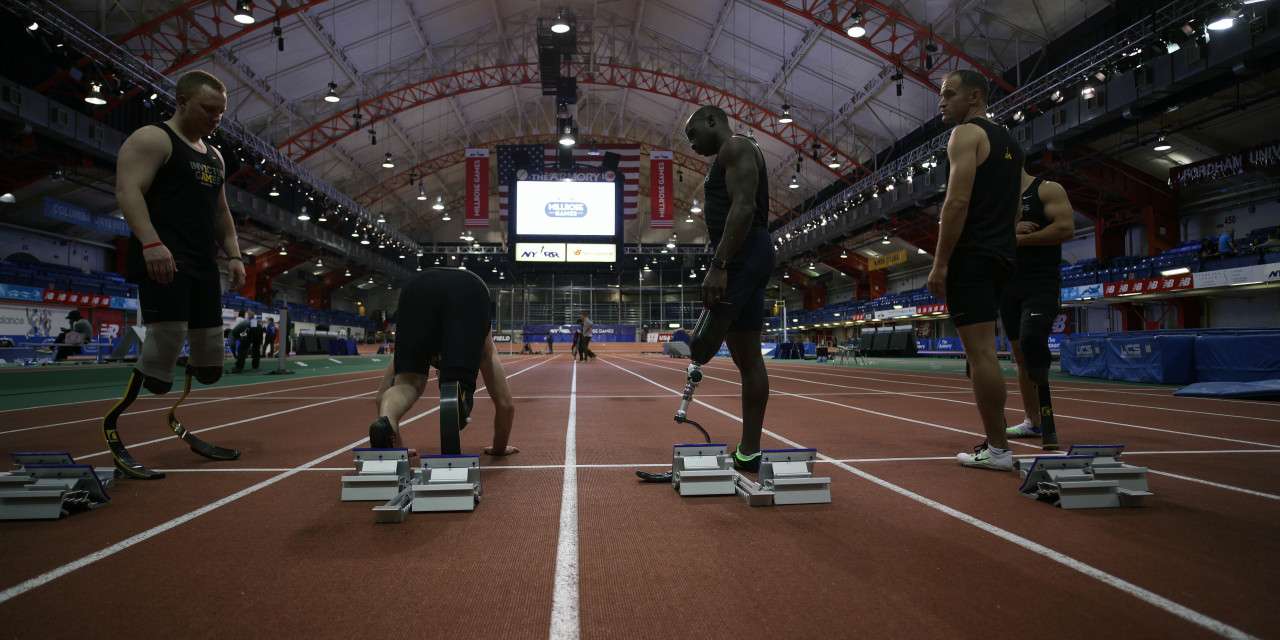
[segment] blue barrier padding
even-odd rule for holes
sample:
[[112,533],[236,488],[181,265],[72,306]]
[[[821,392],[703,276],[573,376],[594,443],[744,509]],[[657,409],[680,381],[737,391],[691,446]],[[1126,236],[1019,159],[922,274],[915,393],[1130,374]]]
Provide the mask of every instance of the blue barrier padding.
[[1174,392],[1174,396],[1190,397],[1233,398],[1270,399],[1280,400],[1280,379],[1272,379],[1252,382],[1199,382],[1181,388]]
[[1264,334],[1226,335],[1202,335],[1195,339],[1195,360],[1196,380],[1203,382],[1228,381],[1242,382],[1267,380],[1280,378],[1280,333]]
[[1061,345],[1064,338],[1064,334],[1050,334],[1048,341],[1048,347],[1051,353],[1060,353]]
[[957,337],[945,337],[943,338],[937,338],[932,345],[934,351],[958,352],[962,352],[963,348],[961,340]]
[[1118,335],[1106,338],[1105,350],[1106,377],[1115,380],[1169,384],[1187,384],[1195,380],[1194,353],[1196,337],[1186,335],[1131,336]]
[[933,350],[932,345],[932,340],[927,338],[916,338],[916,348],[917,352],[924,352]]
[[1105,337],[1096,335],[1084,334],[1077,334],[1064,339],[1060,352],[1060,365],[1063,372],[1075,376],[1105,378],[1107,371]]

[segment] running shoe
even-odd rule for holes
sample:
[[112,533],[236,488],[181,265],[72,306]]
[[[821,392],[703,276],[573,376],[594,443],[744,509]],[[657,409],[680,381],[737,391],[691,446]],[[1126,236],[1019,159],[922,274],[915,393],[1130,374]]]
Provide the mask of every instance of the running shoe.
[[758,474],[761,460],[761,452],[758,451],[750,455],[745,455],[740,452],[740,445],[737,446],[732,456],[733,466],[736,471],[746,471]]
[[1011,451],[1007,450],[1002,453],[993,453],[986,442],[975,448],[974,453],[957,453],[957,461],[963,466],[989,469],[1003,471],[1013,471],[1013,457]]
[[1038,438],[1042,436],[1041,430],[1033,425],[1029,420],[1025,419],[1021,424],[1006,428],[1006,436],[1012,438]]

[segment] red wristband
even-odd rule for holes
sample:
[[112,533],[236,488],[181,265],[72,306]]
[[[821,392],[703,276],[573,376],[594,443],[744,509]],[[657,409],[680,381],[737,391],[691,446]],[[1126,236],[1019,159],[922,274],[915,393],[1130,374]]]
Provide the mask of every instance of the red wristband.
[[144,250],[153,248],[163,246],[163,242],[157,241],[152,243],[141,245]]

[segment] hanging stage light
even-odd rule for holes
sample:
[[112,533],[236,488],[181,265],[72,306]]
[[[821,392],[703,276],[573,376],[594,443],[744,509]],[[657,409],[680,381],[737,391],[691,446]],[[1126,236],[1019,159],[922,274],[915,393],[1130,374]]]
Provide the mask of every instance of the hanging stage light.
[[103,96],[101,83],[95,82],[91,82],[89,92],[84,99],[85,102],[96,106],[104,106],[107,102]]
[[252,2],[249,0],[240,0],[237,4],[237,8],[233,18],[235,22],[246,25],[253,24],[256,22],[253,12]]
[[438,211],[444,210],[445,207],[442,200],[442,195],[437,195],[435,202],[432,206],[432,209]]
[[391,153],[387,152],[384,157],[384,160],[381,166],[388,169],[396,167],[392,159]]
[[419,192],[417,196],[417,200],[422,201],[427,201],[428,197],[425,191],[425,185],[420,183],[419,186],[420,187]]
[[328,85],[328,91],[324,97],[324,101],[331,103],[337,103],[340,101],[340,97],[336,91],[337,86],[336,83],[331,81]]
[[793,174],[793,176],[790,181],[788,185],[788,189],[798,189],[800,186],[798,176],[797,174]]
[[782,114],[779,116],[778,121],[781,124],[789,124],[793,122],[793,119],[789,108],[789,104],[783,103],[783,109]]
[[576,143],[570,126],[566,124],[559,140],[559,144],[564,147],[573,147]]
[[571,29],[571,26],[566,19],[564,10],[563,9],[558,12],[557,16],[549,28],[553,33],[560,34],[568,33]]
[[863,25],[862,16],[859,12],[854,12],[851,23],[847,30],[848,36],[854,38],[863,38],[866,34],[866,27]]

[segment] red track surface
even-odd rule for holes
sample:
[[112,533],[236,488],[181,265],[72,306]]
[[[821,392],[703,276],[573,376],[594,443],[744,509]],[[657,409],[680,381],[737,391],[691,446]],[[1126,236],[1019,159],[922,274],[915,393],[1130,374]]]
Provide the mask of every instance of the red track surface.
[[[1016,475],[963,469],[949,459],[981,438],[966,380],[958,376],[773,364],[765,447],[810,446],[843,463],[818,465],[833,480],[831,505],[751,509],[734,496],[682,500],[668,487],[637,484],[634,465],[669,463],[670,445],[696,435],[670,421],[684,376],[680,362],[661,358],[612,356],[575,367],[562,356],[513,358],[507,364],[518,412],[513,441],[523,452],[508,459],[482,458],[485,499],[474,513],[413,515],[402,525],[374,525],[368,503],[341,503],[338,481],[372,414],[373,373],[279,381],[231,394],[216,389],[194,393],[179,415],[190,428],[219,427],[203,437],[244,452],[240,461],[218,464],[195,456],[169,435],[161,411],[125,416],[120,432],[138,459],[171,472],[162,482],[118,481],[109,506],[54,522],[0,522],[0,618],[13,637],[353,637],[547,637],[552,623],[567,432],[573,414],[577,468],[577,536],[576,597],[566,604],[583,636],[617,638],[814,637],[1206,637],[1234,633],[1280,636],[1274,593],[1280,592],[1280,408],[1273,404],[1172,398],[1167,390],[1077,382],[1059,383],[1055,406],[1064,443],[1126,443],[1129,463],[1151,467],[1153,496],[1142,509],[1064,511],[1018,496]],[[96,419],[111,403],[96,402],[0,413],[0,454],[23,449],[65,449],[99,467],[109,464]],[[692,412],[718,441],[737,442],[738,376],[726,360],[710,364]],[[477,452],[491,439],[491,404],[480,401],[463,449]],[[434,413],[406,427],[406,441],[424,451],[437,447]],[[139,402],[135,411],[168,406],[160,401]],[[424,399],[411,416],[432,410],[436,403]]]

